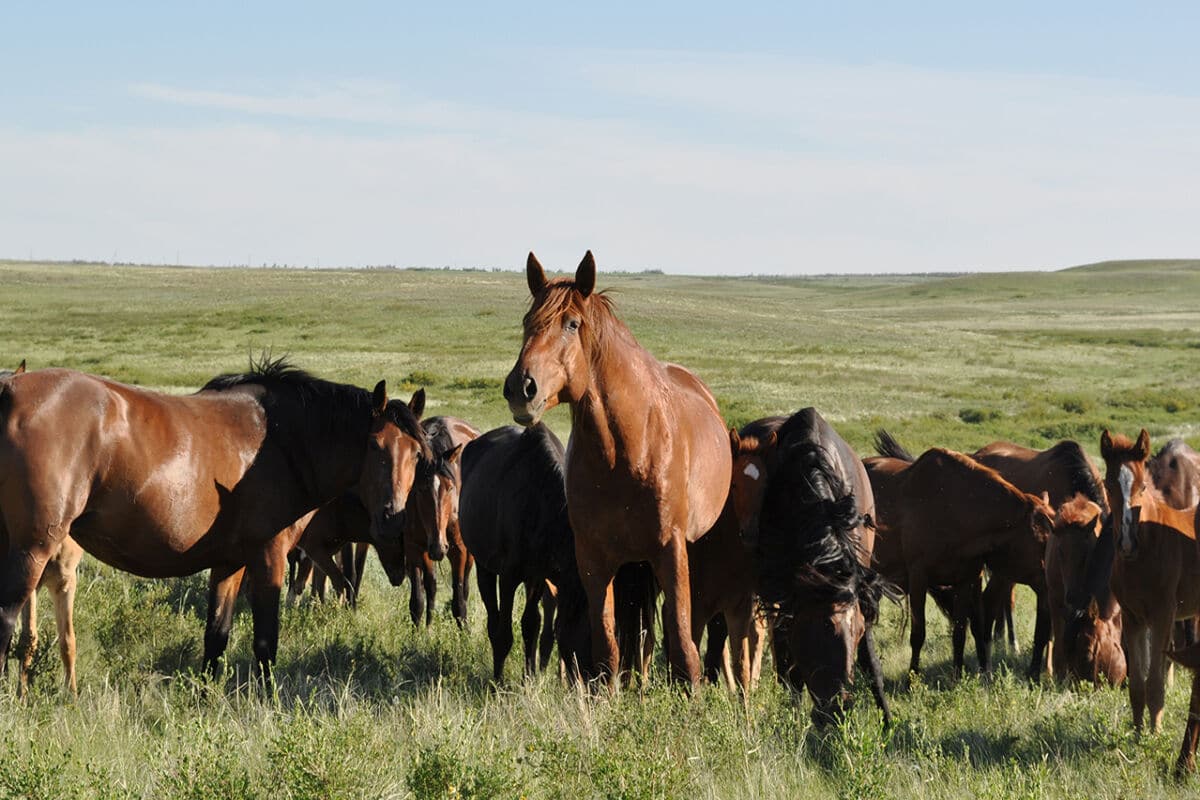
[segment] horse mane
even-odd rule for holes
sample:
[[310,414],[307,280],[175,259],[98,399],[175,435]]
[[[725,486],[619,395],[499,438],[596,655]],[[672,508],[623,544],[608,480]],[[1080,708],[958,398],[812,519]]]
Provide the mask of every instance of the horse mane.
[[1064,440],[1045,451],[1049,458],[1068,472],[1070,479],[1070,491],[1078,495],[1082,495],[1101,508],[1102,513],[1107,513],[1108,507],[1106,496],[1097,476],[1080,445],[1075,441]]
[[909,451],[902,447],[890,433],[883,429],[876,430],[874,444],[876,451],[880,456],[898,459],[912,464],[915,460]]
[[1082,526],[1092,521],[1098,516],[1103,514],[1102,507],[1082,493],[1077,493],[1057,509],[1054,526],[1056,529],[1068,526]]
[[418,467],[419,471],[432,471],[444,478],[454,480],[454,473],[450,465],[445,461],[445,455],[455,446],[450,429],[441,418],[433,418],[420,424],[427,437],[432,458],[427,461],[423,459]]
[[[272,358],[269,353],[264,353],[257,359],[251,357],[250,368],[246,373],[223,374],[208,381],[200,391],[224,391],[243,386],[260,386],[268,393],[262,403],[269,417],[279,404],[273,397],[291,397],[301,410],[301,424],[317,436],[327,436],[331,431],[358,427],[371,418],[374,409],[371,392],[360,387],[320,379],[293,365],[287,356]],[[425,431],[410,407],[401,400],[388,400],[383,413],[386,418],[419,443],[422,460],[428,460],[432,455]],[[291,450],[292,443],[283,440],[283,446]]]
[[[763,513],[756,548],[760,602],[768,614],[790,616],[803,614],[806,610],[857,601],[868,623],[877,619],[881,596],[899,597],[897,592],[872,569],[863,565],[859,528],[864,522],[854,494],[848,490],[835,466],[833,454],[819,441],[808,438],[788,443],[787,436],[797,429],[808,433],[817,414],[809,408],[795,414],[780,429],[780,463],[764,498],[764,510],[785,503],[783,513]],[[782,480],[789,470],[802,470],[806,497],[800,497]],[[829,488],[827,494],[818,488],[822,482]]]
[[594,292],[586,299],[577,291],[574,279],[564,277],[551,280],[532,298],[530,308],[523,318],[523,325],[527,335],[533,332],[544,330],[559,322],[569,311],[578,314],[582,322],[579,333],[586,351],[591,353],[592,361],[603,360],[617,341],[625,341],[631,345],[640,347],[626,325],[617,317],[613,300],[607,289]]

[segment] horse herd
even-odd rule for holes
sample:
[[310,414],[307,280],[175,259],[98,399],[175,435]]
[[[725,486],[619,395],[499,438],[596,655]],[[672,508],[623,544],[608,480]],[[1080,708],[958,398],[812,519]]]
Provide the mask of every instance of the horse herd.
[[[5,664],[18,616],[23,612],[21,687],[36,644],[35,589],[47,585],[54,599],[67,686],[75,690],[72,602],[81,552],[146,578],[210,572],[203,664],[218,671],[241,585],[249,589],[255,662],[267,682],[276,656],[281,592],[290,558],[293,598],[309,573],[323,575],[354,602],[368,544],[374,547],[392,585],[410,579],[412,620],[432,619],[438,559],[451,563],[454,618],[465,625],[471,567],[486,609],[496,681],[512,646],[514,594],[525,587],[521,623],[526,673],[547,667],[555,643],[565,676],[615,686],[649,668],[661,592],[664,649],[673,677],[692,686],[704,677],[751,691],[769,639],[778,679],[812,696],[814,721],[836,719],[846,707],[858,664],[886,720],[891,719],[872,631],[883,599],[907,596],[911,611],[911,670],[919,672],[927,595],[952,619],[954,670],[962,672],[967,630],[973,635],[981,671],[990,670],[993,630],[1011,624],[1013,585],[1028,585],[1038,600],[1029,678],[1039,680],[1049,657],[1053,677],[1128,684],[1135,728],[1161,726],[1167,654],[1194,670],[1200,663],[1190,621],[1200,612],[1200,558],[1195,535],[1200,483],[1200,457],[1176,440],[1152,459],[1146,430],[1135,440],[1103,432],[1103,477],[1074,441],[1041,452],[998,441],[969,455],[935,447],[915,458],[883,430],[877,437],[878,456],[861,459],[813,408],[728,430],[706,385],[682,366],[660,362],[640,346],[595,284],[596,266],[589,251],[572,278],[549,279],[532,253],[525,268],[533,303],[524,317],[524,341],[502,391],[517,426],[481,432],[460,418],[424,416],[424,390],[407,402],[389,398],[383,380],[372,391],[322,380],[266,356],[244,374],[218,376],[192,396],[168,396],[62,368],[0,374],[0,664]],[[1192,770],[1200,725],[1200,678],[1194,678],[1191,708],[1177,770]],[[540,420],[560,402],[570,406],[572,433],[566,448]]]

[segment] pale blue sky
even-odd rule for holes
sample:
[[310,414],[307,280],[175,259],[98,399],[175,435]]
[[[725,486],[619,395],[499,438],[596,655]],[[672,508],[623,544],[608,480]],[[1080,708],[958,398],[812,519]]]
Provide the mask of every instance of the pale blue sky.
[[266,4],[45,4],[0,7],[0,257],[95,258],[153,262],[519,266],[531,247],[547,263],[568,269],[591,247],[603,269],[657,268],[682,273],[778,273],[1050,268],[1108,258],[1200,255],[1192,188],[1200,177],[1200,6],[1193,4],[1006,4],[998,11],[964,9],[962,3],[876,4],[610,4],[584,11],[569,4]]

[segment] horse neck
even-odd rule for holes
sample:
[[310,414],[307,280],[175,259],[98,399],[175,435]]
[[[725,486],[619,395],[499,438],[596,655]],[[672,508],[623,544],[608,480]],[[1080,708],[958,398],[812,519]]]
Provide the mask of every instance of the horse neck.
[[[333,499],[355,486],[361,473],[370,421],[368,414],[349,416],[342,420],[335,414],[327,416],[321,413],[326,410],[319,405],[301,410],[293,408],[281,417],[277,414],[274,420],[268,411],[269,436],[283,453],[295,478],[306,497],[319,503]],[[314,426],[308,421],[315,417],[337,420],[337,424]]]
[[571,404],[572,422],[572,453],[581,448],[599,450],[606,464],[615,465],[619,449],[623,451],[639,442],[646,444],[644,435],[647,424],[646,405],[661,402],[665,396],[666,380],[662,366],[623,326],[613,325],[607,333],[611,340],[592,344],[593,352],[585,353],[590,369],[588,384],[582,396]]

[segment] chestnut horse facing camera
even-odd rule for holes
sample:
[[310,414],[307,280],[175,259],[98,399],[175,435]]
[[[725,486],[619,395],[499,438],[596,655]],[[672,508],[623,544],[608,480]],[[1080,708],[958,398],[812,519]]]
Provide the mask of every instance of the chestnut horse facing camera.
[[1112,507],[1111,523],[1118,548],[1110,582],[1121,607],[1129,690],[1134,726],[1140,732],[1148,706],[1151,732],[1160,730],[1165,690],[1165,662],[1175,621],[1194,617],[1200,610],[1200,554],[1197,549],[1194,510],[1171,509],[1151,482],[1147,465],[1150,453],[1149,433],[1143,429],[1135,442],[1105,430],[1101,437],[1101,453],[1106,465],[1105,484]]
[[600,672],[612,677],[618,670],[618,647],[614,633],[613,578],[623,563],[648,561],[665,596],[664,618],[673,675],[695,685],[700,675],[697,650],[691,636],[690,583],[686,544],[702,537],[718,519],[729,492],[732,456],[727,432],[712,394],[696,376],[681,366],[657,361],[615,315],[609,296],[595,292],[596,266],[590,250],[581,261],[574,278],[549,280],[532,252],[527,259],[527,278],[533,304],[524,318],[524,340],[517,361],[505,382],[504,393],[515,421],[525,426],[537,423],[546,411],[562,402],[571,405],[572,430],[567,453],[567,497],[580,571],[588,598],[594,656]]
[[175,577],[211,568],[205,663],[214,669],[227,644],[234,603],[243,574],[249,574],[254,625],[254,651],[259,669],[268,680],[277,649],[280,593],[288,554],[314,510],[353,488],[364,502],[376,537],[394,535],[419,459],[429,455],[425,437],[406,405],[388,401],[382,380],[373,391],[316,379],[284,362],[264,358],[249,374],[220,376],[192,396],[168,395],[69,370],[40,370],[0,384],[0,511],[10,544],[0,569],[0,662],[6,657],[18,611],[35,588],[46,563],[69,532],[87,552],[117,568],[147,577]]

